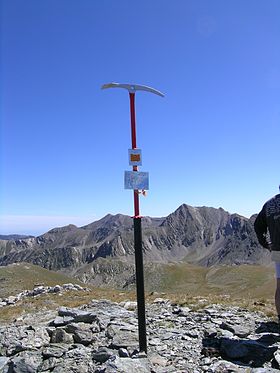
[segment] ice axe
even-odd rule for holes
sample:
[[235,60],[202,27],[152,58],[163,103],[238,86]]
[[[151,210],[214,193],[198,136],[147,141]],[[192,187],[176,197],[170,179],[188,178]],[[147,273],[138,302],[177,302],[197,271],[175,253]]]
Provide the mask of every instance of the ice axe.
[[[139,194],[138,189],[134,189],[134,243],[135,255],[136,277],[137,301],[138,323],[139,343],[140,351],[143,351],[147,353],[146,327],[145,312],[145,303],[144,280],[143,262],[142,243],[142,236],[141,219],[139,205]],[[130,102],[131,133],[132,150],[137,149],[136,134],[135,98],[136,91],[146,91],[164,97],[164,95],[159,91],[153,88],[144,85],[132,84],[111,83],[102,85],[102,89],[113,88],[122,88],[128,90],[129,94]],[[133,171],[138,173],[138,166],[133,164]]]

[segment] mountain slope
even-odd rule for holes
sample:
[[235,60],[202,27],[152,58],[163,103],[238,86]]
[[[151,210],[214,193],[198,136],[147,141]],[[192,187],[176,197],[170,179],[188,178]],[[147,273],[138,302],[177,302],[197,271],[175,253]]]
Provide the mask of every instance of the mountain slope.
[[[209,207],[194,207],[183,204],[175,211],[165,218],[143,218],[143,251],[145,261],[156,262],[183,261],[197,265],[208,266],[223,264],[266,264],[270,262],[269,253],[258,244],[253,227],[253,218],[249,219],[235,214],[230,214],[221,208],[217,209]],[[66,270],[73,273],[83,267],[95,262],[99,258],[108,258],[122,260],[133,265],[134,261],[134,249],[133,220],[129,217],[121,214],[115,215],[109,214],[100,220],[79,228],[73,225],[53,229],[39,237],[33,238],[4,241],[0,241],[0,265],[5,265],[16,262],[29,262],[53,270]]]

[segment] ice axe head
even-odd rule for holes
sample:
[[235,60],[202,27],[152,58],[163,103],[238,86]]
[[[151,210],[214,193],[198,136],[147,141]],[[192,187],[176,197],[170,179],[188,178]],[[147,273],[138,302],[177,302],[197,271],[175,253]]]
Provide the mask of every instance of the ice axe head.
[[111,83],[110,83],[106,84],[105,84],[100,88],[104,89],[111,88],[123,88],[128,90],[130,94],[131,93],[135,93],[137,90],[146,91],[152,93],[153,93],[162,97],[164,97],[164,94],[163,94],[159,91],[155,89],[144,85],[132,84]]

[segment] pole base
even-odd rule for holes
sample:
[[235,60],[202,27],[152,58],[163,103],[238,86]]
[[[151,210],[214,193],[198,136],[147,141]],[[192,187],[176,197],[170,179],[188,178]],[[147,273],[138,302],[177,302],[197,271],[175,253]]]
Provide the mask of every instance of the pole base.
[[134,218],[134,241],[135,255],[136,277],[137,303],[138,321],[139,345],[141,353],[143,350],[146,354],[147,352],[146,325],[145,310],[145,303],[144,280],[143,260],[142,245],[142,237],[141,218],[142,217],[138,216]]

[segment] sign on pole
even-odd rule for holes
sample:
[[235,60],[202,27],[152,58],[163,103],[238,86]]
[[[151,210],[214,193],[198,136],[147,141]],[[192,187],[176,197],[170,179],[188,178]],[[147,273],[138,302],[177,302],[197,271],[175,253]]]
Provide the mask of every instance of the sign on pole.
[[132,166],[141,166],[142,164],[142,153],[141,149],[130,149],[128,150],[129,158],[129,165]]
[[149,190],[149,173],[147,172],[129,171],[125,171],[124,176],[124,181],[125,189],[138,190]]

